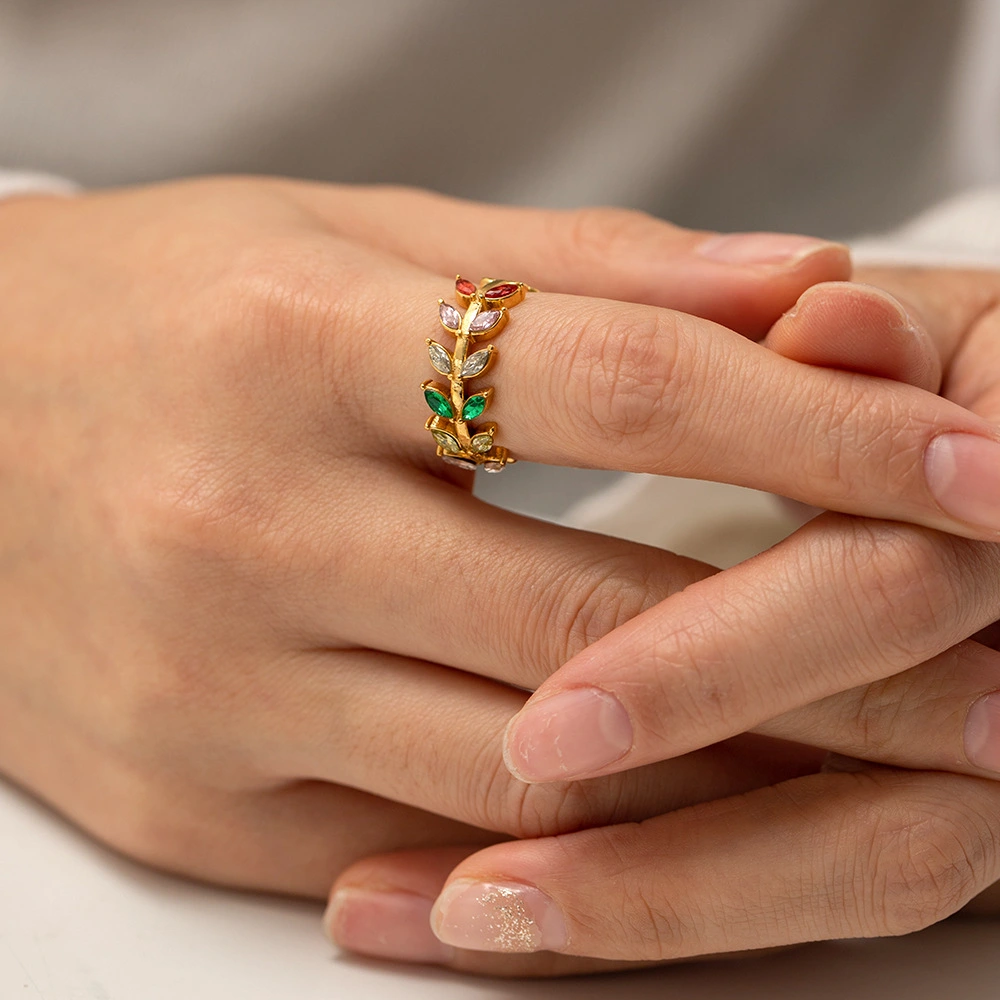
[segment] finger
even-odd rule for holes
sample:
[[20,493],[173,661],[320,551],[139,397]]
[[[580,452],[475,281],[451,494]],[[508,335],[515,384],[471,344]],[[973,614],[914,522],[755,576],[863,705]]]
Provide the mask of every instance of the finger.
[[504,735],[507,765],[524,780],[539,781],[595,776],[685,753],[835,693],[896,674],[944,651],[1000,616],[1000,549],[897,524],[852,520],[825,513],[784,542],[749,561],[698,583],[643,613],[573,658],[537,690]]
[[[714,324],[662,309],[540,294],[524,303],[506,331],[495,383],[474,387],[503,431],[503,443],[518,457],[549,464],[599,467],[733,482],[845,512],[912,521],[975,537],[1000,538],[1000,522],[991,489],[977,510],[985,520],[975,526],[948,516],[941,504],[957,496],[983,492],[979,479],[1000,445],[993,427],[962,408],[909,386],[797,364]],[[388,348],[381,368],[387,383],[381,400],[366,400],[373,416],[372,432],[387,447],[426,451],[429,434],[418,419],[407,385],[413,369],[412,353]],[[422,280],[409,290],[397,281],[399,296],[411,302],[429,298],[430,289]],[[412,341],[412,318],[405,329],[393,337]],[[363,308],[383,294],[372,288]],[[443,379],[435,388],[450,393]],[[445,427],[455,422],[445,414]]]
[[841,369],[905,382],[936,393],[941,381],[942,365],[937,345],[918,317],[910,315],[900,303],[887,293],[873,286],[851,283],[825,283],[806,290],[791,311],[779,319],[763,341],[765,346],[788,358],[807,364]]
[[[534,689],[572,655],[666,597],[716,571],[705,564],[652,547],[530,519],[485,504],[460,489],[407,467],[389,470],[379,464],[353,477],[358,496],[345,500],[319,528],[316,512],[325,509],[331,484],[322,479],[294,501],[297,509],[309,512],[306,529],[314,540],[299,560],[296,590],[303,596],[289,610],[302,637],[318,646],[346,644],[414,657],[491,677],[522,688]],[[341,519],[359,509],[365,510],[365,531],[353,531]],[[352,486],[340,482],[341,495]]]
[[[944,498],[984,493],[980,480],[1000,442],[993,427],[959,406],[909,386],[797,364],[712,323],[667,310],[569,296],[535,295],[521,305],[507,332],[494,386],[478,375],[472,393],[503,430],[502,444],[531,461],[726,480],[846,512],[908,520],[975,537],[1000,538],[1000,525],[989,481],[980,508],[988,523],[974,526],[947,516],[924,475],[925,459]],[[280,354],[314,352],[296,370],[296,410],[306,412],[294,446],[301,450],[308,429],[318,456],[328,451],[330,412],[358,427],[353,446],[359,454],[425,461],[430,441],[415,388],[414,328],[420,329],[422,307],[430,329],[441,282],[377,253],[327,237],[293,251],[280,264],[285,280],[267,284],[262,303],[244,290],[248,341],[269,344]],[[453,393],[443,420],[459,434]],[[337,273],[357,276],[331,290],[330,276]],[[343,332],[331,341],[331,327]]]
[[976,642],[966,641],[920,665],[875,683],[839,693],[761,724],[756,731],[777,738],[825,747],[845,756],[903,767],[958,772],[993,778],[1000,777],[1000,654]]
[[450,872],[464,859],[479,849],[479,844],[462,847],[404,851],[364,858],[340,874],[333,888],[323,924],[333,943],[344,950],[366,956],[400,961],[444,965],[462,971],[509,977],[546,977],[637,968],[649,963],[614,962],[548,953],[496,956],[443,945],[431,930],[430,917],[432,907]]
[[[533,836],[597,824],[637,820],[716,794],[729,794],[818,769],[822,755],[752,735],[678,760],[590,782],[529,787],[513,778],[503,765],[500,739],[506,722],[524,701],[524,693],[466,673],[415,660],[361,651],[306,654],[275,669],[243,673],[239,691],[228,694],[228,716],[240,719],[239,732],[228,733],[225,718],[215,724],[244,756],[247,765],[273,783],[306,780],[349,786],[481,828],[515,836]],[[252,745],[238,733],[253,732]]]
[[683,229],[638,212],[615,209],[589,209],[567,212],[478,204],[411,189],[295,184],[285,190],[322,216],[338,235],[366,243],[442,275],[461,273],[513,275],[531,284],[552,291],[665,306],[708,318],[750,336],[761,336],[802,291],[816,282],[848,279],[851,259],[845,246],[809,237],[770,233],[715,234]]
[[616,960],[661,960],[834,938],[875,937],[913,932],[948,916],[1000,876],[1000,786],[964,776],[877,770],[811,776],[736,798],[708,803],[636,824],[489,847],[457,865],[431,914],[436,937],[452,947],[499,952],[550,951]]
[[[934,342],[945,370],[949,369],[967,332],[983,317],[995,310],[1000,289],[1000,276],[995,271],[942,268],[869,266],[859,270],[857,280],[879,287],[901,302],[910,314],[919,320]],[[950,396],[946,382],[944,392]]]

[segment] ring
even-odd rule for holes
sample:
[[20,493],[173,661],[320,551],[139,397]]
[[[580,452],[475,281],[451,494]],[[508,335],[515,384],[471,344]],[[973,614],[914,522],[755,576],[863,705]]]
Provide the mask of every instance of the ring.
[[465,383],[484,374],[498,354],[493,344],[473,351],[475,341],[492,338],[506,326],[509,309],[522,301],[527,293],[537,290],[523,283],[485,278],[477,285],[457,275],[455,285],[456,299],[465,310],[464,315],[453,305],[439,299],[439,319],[444,328],[457,338],[453,352],[431,339],[426,340],[430,361],[435,370],[448,379],[447,387],[430,379],[420,385],[432,414],[425,424],[437,446],[437,455],[449,464],[472,471],[481,466],[487,473],[497,473],[516,461],[504,447],[494,444],[498,426],[492,422],[473,427],[471,422],[479,417],[489,405],[493,394],[492,387],[472,391],[467,396]]

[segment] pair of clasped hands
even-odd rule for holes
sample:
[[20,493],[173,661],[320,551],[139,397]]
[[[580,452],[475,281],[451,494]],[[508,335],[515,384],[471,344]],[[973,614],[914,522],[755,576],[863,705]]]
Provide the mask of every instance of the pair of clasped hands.
[[[693,233],[638,214],[608,210],[559,213],[473,205],[413,191],[225,178],[61,198],[35,196],[0,204],[0,770],[113,848],[163,869],[226,885],[331,899],[326,928],[347,951],[494,974],[549,975],[921,928],[962,908],[1000,878],[1000,656],[979,633],[1000,616],[1000,273],[882,268],[852,277],[845,248],[800,236]],[[521,280],[544,289],[513,310],[490,379],[502,443],[525,460],[719,480],[759,488],[826,510],[774,548],[725,572],[654,548],[526,519],[474,500],[469,476],[436,459],[418,386],[429,373],[424,345],[456,273]]]

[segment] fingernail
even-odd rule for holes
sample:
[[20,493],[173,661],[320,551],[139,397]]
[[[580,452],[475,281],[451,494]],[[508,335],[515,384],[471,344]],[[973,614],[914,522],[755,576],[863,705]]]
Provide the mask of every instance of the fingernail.
[[451,958],[451,950],[436,937],[431,928],[432,900],[410,893],[395,891],[377,891],[360,888],[343,888],[334,893],[324,917],[324,926],[333,943],[346,950],[370,956],[411,962],[443,964]]
[[994,531],[1000,530],[1000,444],[987,438],[967,433],[946,433],[933,439],[925,453],[925,474],[930,491],[942,508],[950,515],[960,520]]
[[707,258],[725,263],[741,265],[768,264],[786,264],[795,262],[826,248],[841,246],[829,241],[804,236],[764,232],[722,234],[711,237],[696,248],[697,253]]
[[522,781],[537,782],[568,779],[593,772],[619,759],[631,749],[633,742],[633,729],[628,715],[621,703],[610,693],[594,688],[578,688],[559,693],[526,707],[508,723],[504,744],[504,760],[511,773]]
[[972,705],[966,720],[964,735],[965,753],[971,764],[984,770],[1000,773],[1000,692],[995,692],[979,699]]
[[437,900],[431,918],[434,932],[445,944],[460,948],[496,952],[533,952],[541,950],[562,950],[568,941],[564,918],[552,900],[538,888],[523,884],[459,880],[448,887]]

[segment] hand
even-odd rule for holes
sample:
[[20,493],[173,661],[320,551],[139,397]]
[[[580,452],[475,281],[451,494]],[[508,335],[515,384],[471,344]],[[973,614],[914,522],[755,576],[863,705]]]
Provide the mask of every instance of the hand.
[[[577,788],[525,791],[501,766],[499,736],[526,694],[509,684],[543,676],[586,642],[711,569],[649,549],[517,518],[471,499],[468,482],[434,459],[417,386],[424,372],[422,338],[436,326],[436,299],[451,286],[435,272],[508,273],[565,292],[631,296],[647,307],[545,294],[519,309],[502,343],[494,411],[514,452],[528,458],[627,466],[680,463],[711,475],[751,476],[731,447],[710,461],[706,451],[735,433],[695,403],[713,365],[728,362],[757,373],[756,399],[740,399],[741,413],[759,413],[799,369],[721,327],[658,307],[678,304],[757,336],[813,282],[846,274],[847,258],[839,246],[770,236],[725,241],[624,213],[555,214],[471,206],[411,192],[369,191],[256,180],[213,180],[62,200],[30,198],[0,206],[0,635],[0,769],[118,850],[161,867],[234,885],[322,896],[341,868],[372,850],[491,841],[646,816],[713,794],[742,790],[813,766],[759,742],[752,758],[735,743],[674,765]],[[898,421],[910,449],[956,420],[978,432],[993,433],[955,408],[907,389],[878,440]],[[816,400],[788,400],[790,423],[816,405],[845,406],[843,375],[816,375]],[[860,465],[856,504],[882,503],[875,460]],[[816,501],[800,468],[788,463],[778,482]],[[830,459],[802,448],[805,468]]]
[[[448,870],[459,851],[437,858],[438,885],[448,879],[435,914],[437,931],[451,944],[498,950],[552,949],[567,954],[490,955],[464,950],[441,951],[437,959],[463,968],[517,974],[568,972],[594,967],[586,956],[639,960],[660,960],[831,937],[883,935],[920,928],[953,912],[1000,877],[1000,788],[972,777],[890,769],[846,761],[826,772],[648,821],[487,848]],[[559,672],[535,696],[542,705],[548,689],[579,690],[581,676],[643,707],[639,720],[658,718],[656,729],[636,728],[671,753],[743,723],[768,694],[803,706],[762,722],[758,730],[912,767],[951,768],[984,775],[998,772],[1000,656],[969,640],[904,673],[891,672],[921,659],[930,639],[944,646],[997,616],[997,546],[959,541],[914,527],[857,523],[826,514],[773,553],[752,562],[768,575],[727,572],[700,583],[702,608],[716,608],[711,631],[685,619],[681,593],[575,658],[575,683]],[[768,337],[769,345],[805,362],[843,365],[931,384],[946,369],[945,394],[991,419],[1000,418],[1000,315],[995,308],[1000,275],[882,271],[865,275],[906,300],[924,316],[929,337],[899,337],[887,352],[856,336],[858,315],[885,308],[883,295],[853,286],[818,287],[805,293],[792,320],[782,321]],[[420,866],[425,893],[434,885],[433,858],[417,852],[367,860],[341,876],[338,888],[399,884]],[[883,678],[806,705],[817,683],[842,684],[851,677]],[[646,639],[613,647],[625,632],[643,626]],[[791,552],[803,560],[795,577],[781,581]],[[662,653],[684,648],[686,667]],[[662,657],[656,676],[648,650]],[[529,761],[539,745],[525,740]],[[768,599],[776,592],[785,593],[787,604]],[[736,644],[744,673],[735,670]]]

